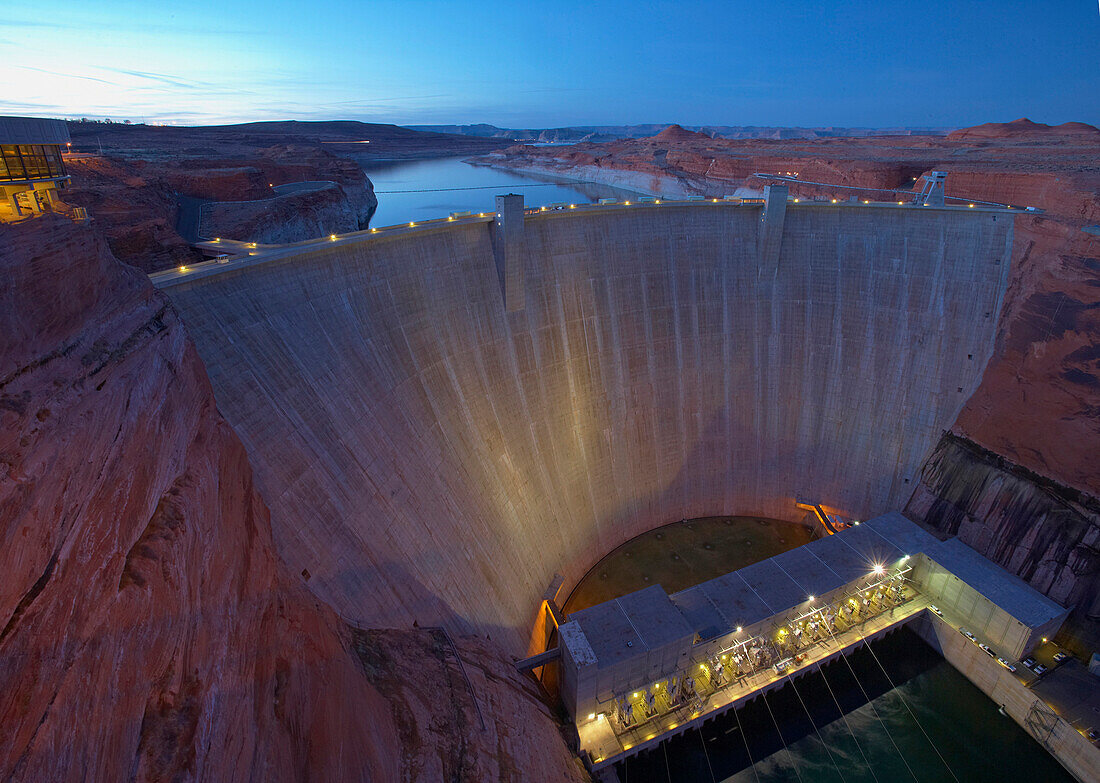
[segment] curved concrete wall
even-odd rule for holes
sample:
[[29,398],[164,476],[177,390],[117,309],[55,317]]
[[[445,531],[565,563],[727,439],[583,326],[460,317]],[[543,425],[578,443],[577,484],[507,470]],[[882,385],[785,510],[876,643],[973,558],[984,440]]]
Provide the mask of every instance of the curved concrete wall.
[[525,309],[505,313],[487,224],[463,225],[396,238],[349,241],[166,287],[205,359],[221,409],[247,445],[283,556],[297,570],[306,570],[312,590],[348,617],[369,626],[445,623],[489,633],[521,653],[542,594],[556,570],[572,585],[606,552],[640,532],[681,518],[729,513],[798,519],[794,496],[806,496],[863,517],[902,507],[916,485],[920,465],[977,384],[992,347],[1007,275],[1012,218],[980,211],[849,206],[788,208],[778,267],[765,273],[757,259],[760,208],[694,205],[572,212],[527,218]]

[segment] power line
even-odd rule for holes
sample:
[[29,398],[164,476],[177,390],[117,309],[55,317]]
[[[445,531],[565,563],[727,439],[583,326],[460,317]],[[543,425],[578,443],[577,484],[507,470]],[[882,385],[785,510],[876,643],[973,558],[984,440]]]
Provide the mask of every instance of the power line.
[[472,186],[449,188],[414,189],[408,190],[374,191],[375,194],[395,194],[418,193],[446,192],[491,189],[508,189],[541,187],[562,186],[562,183],[534,183],[530,184],[518,185],[513,184],[503,185]]
[[737,709],[734,709],[733,712],[738,726],[738,730],[742,737],[745,746],[747,757],[749,758],[756,781],[760,783],[760,779],[754,762],[744,730],[740,722]]
[[716,778],[711,764],[703,735],[702,726],[701,726],[698,733],[704,752],[704,756],[708,766],[712,781],[712,783],[716,783]]
[[[752,177],[763,179],[772,179],[792,183],[842,189],[879,192],[914,196],[919,194],[911,190],[879,188],[863,186],[846,185],[805,180],[793,176],[783,175],[772,175],[764,173],[752,173]],[[985,201],[956,196],[949,196],[945,195],[945,199],[999,207],[1008,207],[1009,205],[998,202]]]
[[825,748],[828,755],[842,782],[846,783],[846,779],[839,767],[833,754],[831,749],[822,736],[803,699],[797,690],[792,674],[788,672],[788,679],[796,696],[800,702],[810,721],[819,740]]
[[[903,763],[915,782],[920,782],[896,742],[886,723],[878,712],[870,696],[863,686],[846,655],[839,656],[844,662],[871,709]],[[835,641],[835,634],[826,622],[826,627]],[[870,643],[865,643],[866,648],[870,649]],[[866,638],[864,634],[861,639],[866,642]]]
[[766,698],[766,693],[761,692],[761,698],[771,717],[784,748],[786,751],[799,782],[802,783],[802,779],[795,758],[782,734],[777,721]]
[[864,761],[866,767],[871,774],[872,778],[878,783],[878,779],[873,767],[857,738],[848,720],[846,715],[825,675],[824,665],[817,670],[838,709],[840,716],[851,736]]
[[866,646],[871,652],[872,656],[906,709],[921,732],[932,747],[954,780],[959,783],[959,778],[955,774],[940,751],[937,745],[931,738],[924,728],[900,691],[894,683],[869,644]]

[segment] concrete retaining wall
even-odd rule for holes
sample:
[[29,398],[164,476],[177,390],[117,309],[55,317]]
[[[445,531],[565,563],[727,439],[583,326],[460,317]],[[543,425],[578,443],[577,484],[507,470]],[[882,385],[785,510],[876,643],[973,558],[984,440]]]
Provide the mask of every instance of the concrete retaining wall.
[[566,212],[527,219],[524,309],[505,312],[486,224],[335,245],[166,288],[203,355],[221,410],[246,443],[284,557],[321,597],[364,626],[439,624],[491,634],[521,654],[543,592],[557,570],[571,587],[605,552],[647,529],[683,518],[719,514],[757,514],[797,520],[794,497],[811,498],[864,517],[903,506],[916,483],[921,464],[977,384],[990,352],[1008,270],[1011,218],[981,211],[808,205],[788,209],[777,270],[762,277],[757,264],[759,208],[706,204]]
[[1014,676],[943,620],[927,612],[909,626],[943,655],[946,660],[998,705],[1002,705],[1006,713],[1046,748],[1076,779],[1085,783],[1100,780],[1100,751],[1068,723],[1059,717],[1028,688]]

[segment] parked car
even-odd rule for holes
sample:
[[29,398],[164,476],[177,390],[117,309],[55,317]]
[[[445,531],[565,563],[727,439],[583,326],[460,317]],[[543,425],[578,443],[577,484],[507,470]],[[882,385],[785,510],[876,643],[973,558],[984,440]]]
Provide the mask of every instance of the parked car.
[[1038,675],[1042,675],[1047,671],[1047,667],[1037,662],[1033,668],[1033,671]]
[[1067,659],[1070,656],[1066,653],[1060,651],[1053,656],[1053,661],[1059,663]]
[[967,629],[959,627],[959,632],[974,643],[978,643],[976,637],[970,632]]
[[1022,663],[1025,667],[1030,669],[1036,664],[1036,660],[1030,656],[1024,659],[1023,659]]
[[996,658],[996,653],[986,644],[983,643],[978,645],[985,653],[991,657]]
[[1088,729],[1087,736],[1090,740],[1095,742],[1096,740],[1100,739],[1100,730],[1094,729]]
[[929,605],[929,609],[938,616],[942,617],[942,611],[935,605]]
[[1003,657],[998,657],[997,662],[1003,667],[1011,672],[1016,672],[1016,667]]

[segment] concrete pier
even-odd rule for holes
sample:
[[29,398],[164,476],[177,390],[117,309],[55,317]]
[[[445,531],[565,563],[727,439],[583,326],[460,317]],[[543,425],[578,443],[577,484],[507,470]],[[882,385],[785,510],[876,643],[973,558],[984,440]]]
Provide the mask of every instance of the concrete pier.
[[644,530],[678,519],[717,514],[746,514],[798,521],[795,497],[813,497],[858,519],[905,505],[926,456],[977,385],[993,345],[1008,272],[1013,217],[1002,210],[874,205],[786,204],[774,275],[761,276],[761,206],[703,202],[548,211],[524,218],[524,275],[507,258],[502,290],[491,217],[356,235],[292,248],[260,248],[256,257],[194,274],[173,272],[155,280],[179,309],[208,369],[220,408],[247,446],[282,555],[318,595],[356,622],[372,626],[443,625],[454,630],[476,630],[524,655],[542,594],[557,570],[570,587],[605,553]]

